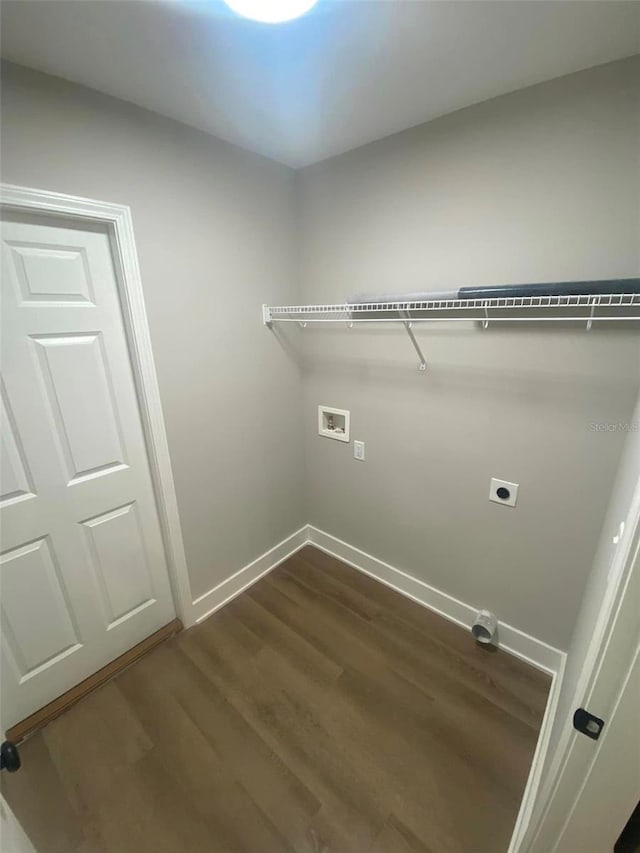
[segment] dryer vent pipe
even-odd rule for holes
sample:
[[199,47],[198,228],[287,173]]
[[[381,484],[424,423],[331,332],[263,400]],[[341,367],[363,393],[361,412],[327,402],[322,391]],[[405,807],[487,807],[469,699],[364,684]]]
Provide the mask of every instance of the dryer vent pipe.
[[494,613],[487,610],[481,610],[478,613],[471,629],[472,634],[475,640],[483,644],[490,644],[495,643],[496,639],[497,625],[497,619]]

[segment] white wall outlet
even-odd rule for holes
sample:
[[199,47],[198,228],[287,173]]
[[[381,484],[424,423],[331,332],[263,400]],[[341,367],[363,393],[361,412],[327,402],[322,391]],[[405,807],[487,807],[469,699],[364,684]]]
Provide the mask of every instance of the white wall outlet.
[[519,484],[492,478],[490,486],[489,499],[497,503],[512,507],[516,506]]
[[362,441],[354,440],[354,458],[360,461],[365,461],[365,443]]
[[350,423],[350,411],[321,405],[318,408],[318,434],[322,436],[345,442],[349,442]]

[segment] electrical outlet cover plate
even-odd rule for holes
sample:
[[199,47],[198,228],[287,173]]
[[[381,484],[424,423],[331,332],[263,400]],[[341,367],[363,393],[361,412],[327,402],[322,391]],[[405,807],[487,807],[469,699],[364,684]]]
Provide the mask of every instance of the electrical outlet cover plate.
[[362,441],[354,440],[354,459],[361,461],[365,461],[365,443]]
[[489,499],[500,504],[512,507],[516,506],[519,484],[492,478],[490,486]]

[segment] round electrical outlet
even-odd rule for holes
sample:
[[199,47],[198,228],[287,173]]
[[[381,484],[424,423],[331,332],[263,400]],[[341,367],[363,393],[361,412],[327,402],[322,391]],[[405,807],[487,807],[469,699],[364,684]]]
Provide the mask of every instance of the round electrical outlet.
[[517,501],[519,484],[503,480],[492,478],[490,484],[489,499],[504,506],[515,507]]

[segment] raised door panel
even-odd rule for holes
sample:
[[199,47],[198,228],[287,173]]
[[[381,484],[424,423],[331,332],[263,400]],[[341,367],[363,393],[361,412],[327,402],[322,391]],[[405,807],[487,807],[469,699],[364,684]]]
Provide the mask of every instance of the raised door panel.
[[96,576],[102,593],[104,608],[109,630],[155,602],[150,574],[145,551],[137,506],[131,503],[94,518],[86,520],[83,524],[88,540]]
[[20,501],[35,497],[27,462],[5,392],[3,383],[0,383],[0,507],[5,507]]
[[53,246],[23,241],[6,241],[17,287],[17,299],[19,305],[35,307],[60,303],[67,307],[75,303],[84,306],[94,304],[94,299],[89,266],[85,248],[80,246]]
[[67,465],[69,484],[126,466],[116,410],[100,334],[91,335],[38,336],[33,339],[37,349],[53,422]]
[[0,558],[0,568],[2,580],[2,608],[4,640],[10,651],[21,683],[79,649],[82,645],[72,614],[62,576],[50,539],[46,537],[5,553]]

